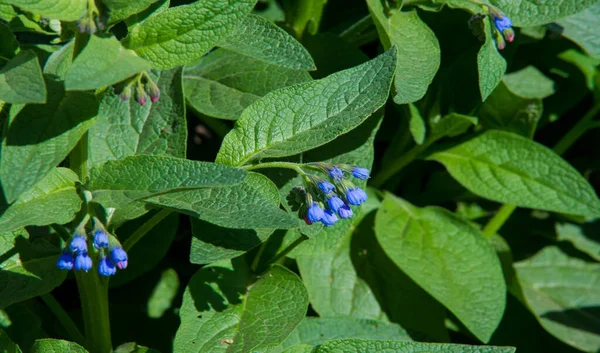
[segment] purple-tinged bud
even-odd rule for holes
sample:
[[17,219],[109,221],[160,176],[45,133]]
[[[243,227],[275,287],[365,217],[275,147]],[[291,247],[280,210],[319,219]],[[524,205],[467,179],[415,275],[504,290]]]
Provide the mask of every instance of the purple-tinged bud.
[[333,226],[338,220],[337,216],[332,212],[329,210],[325,210],[324,213],[323,217],[321,220],[322,223],[326,226]]
[[513,41],[515,37],[515,33],[513,29],[511,28],[505,29],[502,33],[507,42],[513,42]]
[[308,216],[306,216],[305,215],[304,220],[307,225],[312,225],[312,223],[308,218]]
[[332,179],[339,181],[343,179],[344,174],[343,170],[340,169],[334,166],[333,168],[329,168],[327,169],[329,174]]
[[142,86],[143,85],[139,85],[136,87],[135,94],[135,98],[139,105],[143,106],[146,104],[147,100],[147,95],[145,91]]
[[124,269],[127,268],[128,264],[128,256],[124,249],[120,247],[114,247],[111,251],[111,256],[112,260],[116,266],[116,267],[120,269]]
[[501,35],[497,35],[499,36],[496,36],[496,44],[498,49],[501,50],[505,49],[506,45],[506,43],[504,39]]
[[345,205],[343,201],[343,200],[336,196],[331,196],[333,197],[328,198],[327,202],[329,207],[333,212],[337,212],[341,207]]
[[338,211],[340,218],[345,219],[349,218],[353,216],[353,212],[351,208],[347,205],[345,205],[341,207],[340,208]]
[[94,232],[94,239],[93,244],[96,249],[105,248],[109,247],[109,240],[107,235],[105,231],[99,229]]
[[132,94],[132,90],[130,86],[126,86],[123,90],[120,95],[120,99],[125,102],[129,101],[129,98],[130,100]]
[[82,270],[86,272],[90,270],[92,267],[92,259],[88,256],[87,252],[80,254],[76,256],[74,264],[74,269],[77,270]]
[[324,213],[323,209],[317,204],[313,202],[313,203],[309,208],[307,213],[307,217],[310,222],[313,223],[320,221],[323,217]]
[[116,273],[116,269],[114,264],[113,263],[110,259],[106,257],[102,257],[98,265],[98,271],[99,275],[103,276],[107,276],[107,277],[115,274]]
[[79,235],[76,235],[72,240],[70,244],[70,251],[76,254],[87,253],[87,244],[86,239]]
[[356,178],[363,180],[365,180],[369,178],[369,169],[365,168],[355,167],[352,170],[352,175]]
[[354,205],[359,205],[364,202],[366,202],[367,196],[367,194],[361,189],[359,188],[349,189],[346,195],[349,204]]
[[317,184],[321,191],[322,191],[326,194],[328,194],[335,190],[336,189],[334,185],[331,183],[327,181],[320,181],[322,182],[318,182]]
[[149,81],[146,86],[146,88],[147,92],[150,97],[151,101],[154,103],[158,101],[160,97],[160,90],[157,85],[153,82]]
[[69,253],[63,252],[59,258],[57,262],[57,267],[62,270],[70,270],[73,268],[74,264],[74,260],[73,256]]

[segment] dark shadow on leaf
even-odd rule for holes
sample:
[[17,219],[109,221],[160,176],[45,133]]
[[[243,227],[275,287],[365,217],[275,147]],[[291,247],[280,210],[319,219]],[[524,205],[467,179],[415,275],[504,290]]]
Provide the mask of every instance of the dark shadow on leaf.
[[229,269],[224,267],[206,267],[197,272],[189,283],[189,289],[195,305],[196,310],[200,312],[212,310],[219,311],[223,311],[230,305],[240,304],[242,300],[241,296],[245,294],[247,290],[248,281],[247,270],[243,258],[232,259],[233,269]]
[[257,234],[256,230],[248,229],[235,229],[222,227],[199,219],[193,219],[193,226],[202,231],[192,233],[194,237],[202,242],[216,247],[233,250],[248,251],[261,243],[261,241]]
[[569,327],[588,332],[593,334],[600,335],[600,306],[594,307],[586,307],[569,309],[562,311],[554,311],[542,314],[541,317]]

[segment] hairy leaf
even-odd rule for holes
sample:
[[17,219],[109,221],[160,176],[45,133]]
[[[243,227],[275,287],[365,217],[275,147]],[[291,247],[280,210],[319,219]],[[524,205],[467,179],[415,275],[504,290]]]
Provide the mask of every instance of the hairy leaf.
[[75,21],[81,18],[87,8],[87,0],[3,0],[3,3],[10,4],[20,8],[26,11],[41,15],[48,18],[66,21]]
[[76,343],[63,340],[49,339],[40,339],[35,342],[30,351],[32,353],[52,353],[56,352],[67,353],[88,353],[85,349]]
[[507,67],[505,59],[501,56],[496,47],[496,43],[493,36],[491,26],[488,21],[483,21],[486,38],[484,43],[478,53],[477,58],[477,64],[479,76],[479,84],[482,101],[485,101],[501,81]]
[[547,24],[557,20],[579,12],[589,7],[598,0],[548,0],[544,1],[532,0],[491,0],[491,2],[504,12],[512,21],[515,26],[530,26]]
[[427,353],[431,352],[442,353],[514,353],[516,348],[508,347],[478,346],[473,346],[454,344],[428,343],[401,341],[383,341],[367,340],[349,339],[347,340],[336,340],[325,343],[318,348],[317,353],[360,353],[364,352],[375,353]]
[[554,82],[543,74],[535,66],[527,66],[526,68],[505,75],[503,79],[504,82],[509,89],[519,97],[531,99],[543,99],[554,94]]
[[20,104],[27,103],[45,103],[47,96],[46,87],[39,63],[37,57],[33,51],[32,50],[22,51],[8,62],[4,67],[0,68],[0,100],[10,103]]

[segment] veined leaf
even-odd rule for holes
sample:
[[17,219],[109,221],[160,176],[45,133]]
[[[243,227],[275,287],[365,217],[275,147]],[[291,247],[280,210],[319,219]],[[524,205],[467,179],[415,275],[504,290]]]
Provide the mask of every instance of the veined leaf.
[[29,50],[27,51],[22,51],[9,61],[4,67],[0,68],[0,100],[10,103],[18,104],[29,103],[45,103],[47,97],[46,87],[40,66],[37,57],[33,51]]
[[598,0],[548,0],[544,1],[530,0],[491,0],[491,2],[504,12],[512,21],[515,26],[530,26],[547,24],[557,20],[577,13],[593,5]]
[[477,62],[479,77],[479,84],[482,101],[485,101],[498,85],[501,81],[507,67],[507,64],[504,58],[499,53],[495,42],[490,23],[487,21],[483,21],[484,29],[486,36],[485,42],[480,49],[477,56]]
[[159,14],[150,17],[138,25],[132,28],[130,33],[122,42],[125,47],[134,50],[142,57],[148,60],[155,69],[167,69],[186,64],[202,56],[222,39],[226,37],[251,10],[256,2],[256,0],[199,0],[190,4],[173,7]]
[[307,50],[292,36],[285,31],[263,17],[251,14],[246,17],[239,26],[234,29],[229,35],[218,43],[217,46],[264,61],[264,62],[288,68],[300,70],[316,70],[315,64]]
[[3,3],[13,5],[22,9],[23,10],[44,16],[52,19],[56,19],[66,21],[75,21],[81,18],[87,8],[87,0],[3,0]]
[[320,146],[353,129],[384,104],[387,99],[396,59],[395,49],[391,50],[364,64],[329,76],[323,79],[280,89],[267,95],[250,106],[243,112],[235,127],[225,138],[217,158],[218,163],[230,165],[242,165],[259,158],[290,156]]
[[504,82],[508,88],[510,90],[518,96],[523,98],[534,99],[543,99],[554,94],[554,82],[543,74],[534,66],[527,66],[526,68],[505,75],[503,79]]
[[600,215],[600,201],[589,183],[571,166],[558,155],[546,147],[519,135],[495,130],[491,130],[450,149],[432,154],[429,158],[443,163],[454,178],[473,193],[492,200],[519,206],[578,215]]
[[87,353],[88,351],[76,343],[63,340],[51,339],[40,339],[35,342],[30,351],[32,353],[48,353],[52,352],[71,353]]
[[478,346],[474,346],[454,344],[430,343],[426,343],[403,341],[383,341],[367,340],[349,339],[347,340],[337,340],[326,342],[318,348],[317,353],[336,353],[340,352],[349,353],[361,353],[365,352],[374,353],[427,353],[431,352],[442,353],[514,353],[516,348],[508,347]]
[[419,285],[451,311],[480,341],[487,342],[500,322],[505,308],[506,288],[501,266],[494,250],[482,235],[480,231],[467,221],[441,208],[435,207],[419,208],[388,193],[376,215],[375,232],[378,240],[385,252],[397,266]]
[[597,231],[600,227],[600,221],[597,221],[593,223],[586,223],[579,225],[568,223],[555,223],[555,231],[557,236],[557,240],[562,241],[567,241],[573,244],[574,247],[600,262],[600,232]]
[[159,0],[138,0],[134,1],[126,0],[103,0],[104,5],[109,9],[109,19],[111,23],[115,23],[126,19],[131,16],[141,12]]

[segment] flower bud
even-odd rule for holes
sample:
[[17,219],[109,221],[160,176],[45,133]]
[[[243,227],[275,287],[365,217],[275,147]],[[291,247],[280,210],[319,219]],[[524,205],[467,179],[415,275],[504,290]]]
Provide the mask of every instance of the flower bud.
[[152,103],[154,103],[158,101],[160,97],[160,90],[157,85],[154,82],[150,81],[146,84],[146,90],[151,99]]

